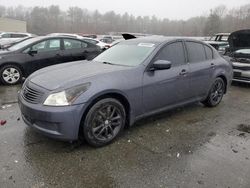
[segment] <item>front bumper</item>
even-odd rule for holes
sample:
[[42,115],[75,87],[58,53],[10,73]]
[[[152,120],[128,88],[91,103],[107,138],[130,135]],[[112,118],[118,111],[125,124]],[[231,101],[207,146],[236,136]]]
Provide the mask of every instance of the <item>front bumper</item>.
[[78,139],[78,134],[82,116],[85,109],[85,104],[74,105],[70,106],[56,107],[45,106],[41,104],[33,104],[26,102],[19,93],[18,99],[19,105],[24,122],[38,132],[39,132],[46,136],[57,139],[73,141]]
[[233,70],[234,72],[233,81],[239,82],[250,83],[250,70],[246,71],[246,70],[235,69]]
[[233,66],[233,70],[234,74],[233,77],[233,81],[239,82],[250,83],[250,64],[248,63],[236,62],[232,62]]

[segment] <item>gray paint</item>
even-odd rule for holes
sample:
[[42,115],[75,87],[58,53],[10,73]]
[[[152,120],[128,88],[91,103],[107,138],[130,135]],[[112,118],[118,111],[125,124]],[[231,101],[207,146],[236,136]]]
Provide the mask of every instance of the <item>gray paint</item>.
[[[77,139],[81,119],[86,109],[94,99],[105,94],[116,93],[124,96],[128,101],[130,105],[130,122],[131,126],[137,120],[146,116],[189,103],[204,100],[214,79],[219,76],[224,76],[227,81],[227,86],[230,85],[232,77],[232,68],[230,64],[219,55],[217,51],[213,48],[214,59],[192,64],[187,63],[178,67],[173,67],[167,70],[163,70],[149,71],[148,68],[152,62],[152,59],[161,48],[171,42],[176,41],[190,41],[190,39],[155,37],[147,37],[123,42],[125,43],[131,43],[150,42],[155,44],[156,48],[148,58],[137,67],[127,67],[105,64],[98,62],[86,62],[82,61],[54,66],[43,69],[32,74],[27,80],[25,84],[33,84],[43,88],[45,93],[44,100],[51,93],[58,92],[76,85],[91,82],[90,88],[85,92],[79,96],[72,106],[64,107],[46,107],[41,104],[35,105],[29,104],[19,95],[19,102],[23,113],[34,118],[36,120],[43,116],[43,121],[53,122],[57,122],[60,129],[59,135],[51,134],[45,130],[38,130],[45,133],[46,135],[62,139],[73,140]],[[187,75],[180,75],[182,69],[187,69]],[[32,123],[27,123],[36,128]],[[212,62],[215,66],[211,66]]]

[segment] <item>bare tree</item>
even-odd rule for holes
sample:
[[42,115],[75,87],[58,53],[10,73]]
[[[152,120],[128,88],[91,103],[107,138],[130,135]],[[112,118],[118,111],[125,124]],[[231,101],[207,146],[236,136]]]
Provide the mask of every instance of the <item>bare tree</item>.
[[178,20],[160,19],[155,16],[150,17],[148,16],[140,16],[136,17],[127,13],[122,14],[124,15],[116,14],[113,10],[102,14],[97,10],[91,11],[77,7],[71,7],[66,11],[62,11],[59,6],[39,7],[35,7],[29,8],[20,6],[14,7],[8,7],[0,6],[0,17],[7,17],[27,21],[28,31],[40,35],[47,34],[53,32],[89,33],[103,34],[111,32],[130,32],[177,36],[204,36],[211,35],[218,32],[231,32],[240,29],[250,28],[250,4],[238,8],[229,10],[223,5],[216,7],[210,11],[209,16],[200,16],[191,18],[187,20]]

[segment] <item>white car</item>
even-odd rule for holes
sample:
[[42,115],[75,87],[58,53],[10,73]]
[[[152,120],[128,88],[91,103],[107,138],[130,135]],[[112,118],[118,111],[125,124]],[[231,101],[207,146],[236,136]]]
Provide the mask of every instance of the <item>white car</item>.
[[97,39],[95,39],[83,37],[82,40],[89,42],[98,46],[103,50],[107,49],[111,47],[111,45],[103,42]]
[[233,81],[239,82],[250,83],[250,49],[242,49],[235,51],[233,54],[233,58],[231,59],[233,66],[233,70],[234,74]]
[[85,38],[77,34],[67,33],[51,33],[46,36],[64,36],[71,37],[79,39]]
[[1,32],[0,35],[0,45],[5,44],[11,42],[17,41],[21,39],[22,38],[31,37],[35,37],[35,35],[30,33],[13,32],[12,32]]

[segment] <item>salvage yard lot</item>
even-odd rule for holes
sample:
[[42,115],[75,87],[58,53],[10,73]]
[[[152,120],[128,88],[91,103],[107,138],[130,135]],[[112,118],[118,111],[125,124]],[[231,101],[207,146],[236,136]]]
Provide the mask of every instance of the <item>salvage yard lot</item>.
[[26,126],[20,118],[20,111],[16,102],[16,93],[20,86],[0,86],[0,102],[9,104],[1,105],[0,118],[6,120],[6,124],[0,127],[0,187],[227,187],[248,188],[250,184],[249,174],[250,170],[250,128],[250,86],[234,84],[217,108],[207,108],[199,104],[191,105],[148,118],[138,122],[133,127],[126,129],[117,141],[108,146],[97,149],[91,147],[84,143],[65,143],[46,138],[36,133]]

